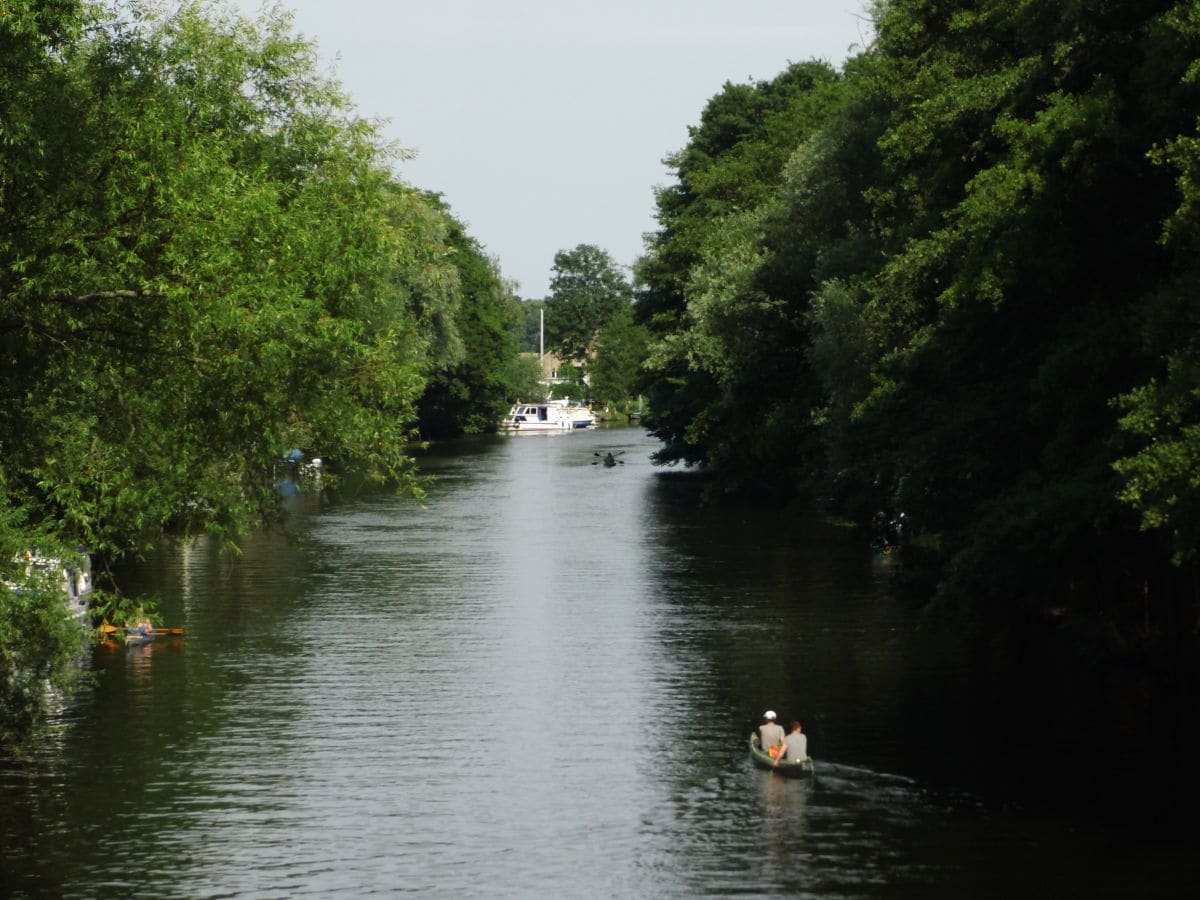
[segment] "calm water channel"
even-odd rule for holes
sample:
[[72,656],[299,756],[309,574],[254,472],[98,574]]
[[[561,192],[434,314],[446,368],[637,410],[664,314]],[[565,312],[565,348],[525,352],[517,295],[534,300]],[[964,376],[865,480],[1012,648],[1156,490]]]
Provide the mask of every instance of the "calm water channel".
[[[647,458],[655,445],[637,429],[465,441],[429,452],[423,467],[438,478],[423,506],[383,493],[297,501],[286,532],[257,533],[236,561],[203,542],[165,551],[131,576],[128,588],[158,595],[166,623],[186,625],[188,637],[94,656],[95,683],[70,702],[28,759],[0,763],[0,895],[40,897],[332,897],[412,893],[508,897],[588,897],[780,895],[802,897],[1024,897],[1177,896],[1200,883],[1191,847],[1142,839],[1139,823],[1120,829],[998,798],[985,752],[956,725],[965,699],[963,654],[925,631],[890,595],[888,566],[837,527],[802,517],[699,509],[689,480],[662,476]],[[751,768],[743,739],[766,707],[804,720],[819,773],[814,783],[792,782]],[[597,451],[624,451],[616,468],[593,465]],[[1127,780],[1098,790],[1136,790]]]

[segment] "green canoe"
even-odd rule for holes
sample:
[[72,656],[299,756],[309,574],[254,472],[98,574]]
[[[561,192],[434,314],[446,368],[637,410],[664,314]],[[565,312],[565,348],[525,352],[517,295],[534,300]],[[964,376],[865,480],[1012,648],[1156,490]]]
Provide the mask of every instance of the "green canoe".
[[790,761],[785,759],[776,764],[769,754],[761,749],[759,745],[759,737],[757,733],[751,733],[749,740],[750,751],[753,762],[759,767],[787,777],[812,777],[814,773],[814,764],[811,758],[799,761]]

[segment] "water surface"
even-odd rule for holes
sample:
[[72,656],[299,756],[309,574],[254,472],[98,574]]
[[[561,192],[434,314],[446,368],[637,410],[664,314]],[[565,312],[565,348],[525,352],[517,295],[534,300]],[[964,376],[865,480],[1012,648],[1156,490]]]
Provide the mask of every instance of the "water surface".
[[[129,576],[128,588],[158,594],[167,624],[187,626],[187,638],[95,654],[95,684],[64,707],[44,741],[25,760],[0,763],[0,893],[18,896],[265,897],[454,894],[505,897],[628,897],[641,896],[958,897],[1175,896],[1198,883],[1191,846],[1143,840],[1139,827],[1102,826],[998,791],[986,747],[959,725],[968,696],[962,650],[928,630],[891,595],[889,566],[842,529],[805,514],[698,507],[692,482],[664,476],[648,462],[655,445],[638,430],[468,440],[438,447],[422,463],[437,479],[423,505],[379,491],[297,500],[286,529],[256,533],[236,560],[204,541],[165,550]],[[814,783],[788,781],[750,767],[744,738],[766,707],[803,720],[820,773]],[[621,454],[615,468],[592,464],[608,449]]]

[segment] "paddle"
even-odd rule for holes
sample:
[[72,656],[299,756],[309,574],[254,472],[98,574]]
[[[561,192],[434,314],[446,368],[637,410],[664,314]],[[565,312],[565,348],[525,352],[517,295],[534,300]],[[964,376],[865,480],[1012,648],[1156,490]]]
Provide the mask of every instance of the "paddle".
[[[605,454],[604,465],[609,467],[617,465],[623,465],[624,461],[616,458],[626,452],[622,450],[614,454],[610,452]],[[594,456],[599,457],[603,455],[599,452],[594,452]],[[598,465],[601,461],[597,460],[592,462],[592,465]]]

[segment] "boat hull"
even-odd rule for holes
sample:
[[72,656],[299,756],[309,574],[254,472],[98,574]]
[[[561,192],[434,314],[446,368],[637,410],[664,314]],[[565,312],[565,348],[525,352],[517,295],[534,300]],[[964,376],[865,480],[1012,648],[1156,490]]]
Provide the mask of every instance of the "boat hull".
[[589,409],[576,406],[572,407],[567,400],[552,400],[540,403],[517,403],[511,409],[509,414],[501,423],[501,429],[509,433],[570,431],[595,427],[595,418]]
[[558,433],[572,430],[569,425],[558,423],[551,423],[532,421],[518,421],[505,421],[500,428],[505,431],[515,433]]
[[752,760],[757,767],[773,772],[785,777],[798,778],[812,778],[815,773],[815,767],[811,758],[800,761],[789,761],[785,759],[776,764],[769,754],[761,749],[758,744],[758,735],[751,733],[748,743]]

